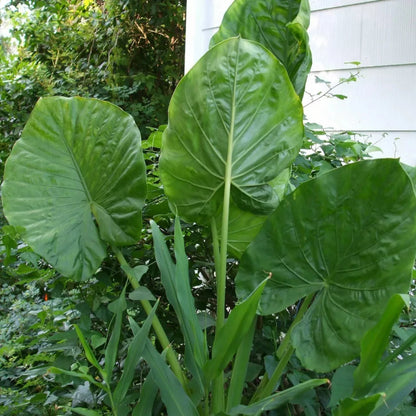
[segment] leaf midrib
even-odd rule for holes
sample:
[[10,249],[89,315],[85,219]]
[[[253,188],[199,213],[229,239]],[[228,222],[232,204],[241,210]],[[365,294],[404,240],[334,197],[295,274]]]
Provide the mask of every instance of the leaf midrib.
[[64,144],[71,159],[81,184],[86,195],[89,203],[92,204],[93,200],[90,193],[84,178],[82,174],[82,172],[77,161],[74,153],[67,140],[65,136],[65,134],[62,135]]

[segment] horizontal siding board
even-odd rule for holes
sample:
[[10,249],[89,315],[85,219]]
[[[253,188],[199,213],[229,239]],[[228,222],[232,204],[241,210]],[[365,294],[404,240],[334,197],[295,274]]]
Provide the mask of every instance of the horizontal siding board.
[[402,162],[412,166],[416,166],[416,154],[415,150],[416,136],[416,132],[391,131],[387,133],[375,132],[370,132],[368,139],[373,144],[382,149],[382,152],[377,152],[372,154],[373,157],[400,157]]
[[347,6],[354,5],[359,5],[374,2],[385,1],[387,0],[310,0],[310,6],[312,11],[319,10],[334,8]]
[[334,9],[328,9],[312,13],[309,33],[314,62],[313,70],[323,70],[340,69],[344,67],[344,63],[350,61],[359,61],[364,67],[416,63],[416,0],[386,0],[363,4],[359,7],[342,7]]
[[[347,100],[329,99],[324,98],[305,107],[305,113],[310,121],[316,122],[328,127],[339,129],[382,131],[416,131],[416,118],[414,114],[414,101],[416,94],[416,64],[402,67],[389,67],[361,69],[358,81],[340,86],[333,92],[348,96]],[[315,94],[320,91],[325,91],[324,84],[315,84],[313,75],[317,75],[321,78],[330,81],[335,85],[338,80],[349,76],[350,71],[336,71],[334,72],[320,72],[311,74],[306,88],[308,92]],[[308,96],[305,96],[304,104],[308,103]]]
[[202,29],[206,29],[215,27],[218,28],[221,23],[223,16],[228,8],[232,2],[231,0],[209,0],[204,8],[204,12],[202,18]]

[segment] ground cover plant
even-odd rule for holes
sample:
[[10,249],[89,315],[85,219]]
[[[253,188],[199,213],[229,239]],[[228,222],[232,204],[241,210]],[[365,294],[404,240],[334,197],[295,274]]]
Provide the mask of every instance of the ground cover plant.
[[[78,382],[77,392],[85,397],[67,410],[82,415],[256,415],[276,411],[294,414],[388,415],[407,398],[415,385],[416,363],[410,349],[416,337],[404,334],[396,324],[409,300],[409,292],[416,249],[416,198],[413,185],[414,170],[393,159],[364,160],[330,170],[300,184],[295,190],[291,170],[306,139],[301,101],[311,62],[307,33],[309,18],[308,1],[236,1],[228,10],[209,50],[181,81],[170,100],[168,125],[155,132],[143,146],[150,151],[143,156],[140,133],[132,117],[115,105],[92,98],[45,97],[39,100],[6,164],[2,192],[4,211],[10,225],[10,242],[15,231],[42,258],[68,280],[98,285],[107,266],[117,264],[126,277],[107,309],[108,332],[91,331],[91,325],[76,324],[73,328],[86,359],[69,367],[54,362],[47,375],[58,382]],[[269,335],[266,355],[259,346],[262,322],[277,321],[282,333]],[[202,303],[191,280],[214,284],[216,294]],[[138,240],[144,247],[151,237],[154,255],[133,253]],[[175,218],[172,225],[173,237],[164,238],[170,226],[164,194]],[[151,148],[161,147],[160,165],[154,170]],[[154,293],[154,286],[145,283],[149,276],[160,279],[161,293]],[[178,327],[182,338],[172,342],[169,327]],[[313,389],[328,397],[315,407]],[[185,244],[183,233],[187,239],[199,232],[198,244]],[[388,347],[393,329],[400,342],[393,348]],[[158,178],[147,188],[146,175]]]

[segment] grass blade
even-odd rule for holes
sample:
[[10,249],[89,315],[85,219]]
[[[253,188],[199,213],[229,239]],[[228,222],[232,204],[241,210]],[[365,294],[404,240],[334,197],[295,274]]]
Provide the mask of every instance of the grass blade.
[[78,337],[84,350],[87,360],[98,370],[100,374],[103,379],[106,379],[106,375],[105,372],[102,367],[101,367],[92,350],[84,336],[80,328],[75,323],[74,327]]
[[51,373],[58,374],[63,374],[68,376],[72,378],[76,377],[84,380],[89,382],[93,384],[102,390],[107,391],[106,387],[101,383],[96,381],[91,375],[79,372],[61,369],[56,367],[52,367],[48,369]]
[[240,404],[248,367],[251,349],[252,348],[254,333],[255,333],[256,319],[254,319],[250,329],[242,341],[237,351],[233,366],[232,376],[228,393],[227,406],[227,411]]
[[124,366],[123,372],[114,392],[113,397],[114,402],[119,405],[125,397],[133,379],[136,367],[142,355],[147,340],[148,334],[159,302],[156,302],[141,328],[136,332],[133,339],[130,344]]
[[262,412],[275,409],[289,402],[293,401],[306,392],[316,387],[331,382],[326,379],[313,379],[272,395],[260,401],[248,406],[240,405],[232,409],[228,412],[229,416],[248,415],[264,414]]
[[79,407],[75,407],[77,408],[71,408],[71,411],[83,416],[102,416],[102,413],[94,410],[81,408]]
[[125,287],[120,296],[117,300],[113,302],[109,305],[109,309],[115,314],[115,323],[113,327],[109,341],[105,351],[105,366],[104,368],[106,376],[106,380],[109,385],[111,379],[111,375],[113,371],[117,357],[118,348],[120,337],[122,323],[123,313],[126,308],[125,291]]
[[140,394],[140,398],[132,413],[132,416],[148,416],[152,414],[155,399],[156,399],[158,391],[159,390],[157,385],[154,381],[151,373],[151,371],[143,384]]
[[361,352],[360,363],[354,374],[354,395],[357,397],[366,395],[371,386],[371,382],[381,370],[381,360],[384,353],[388,346],[393,326],[398,319],[404,306],[408,303],[408,297],[407,299],[402,295],[396,294],[391,297],[385,310],[382,316],[376,325],[365,334],[361,342]]
[[189,275],[188,260],[185,251],[183,238],[179,220],[177,217],[175,223],[175,247],[176,266],[173,262],[163,236],[156,224],[152,222],[152,230],[154,242],[156,259],[161,273],[161,279],[164,286],[168,300],[175,310],[185,341],[185,359],[189,368],[194,376],[199,380],[200,389],[203,389],[202,382],[202,368],[207,360],[207,352],[205,336],[199,324],[189,280]]
[[211,380],[218,377],[232,359],[250,328],[255,317],[259,300],[263,290],[268,280],[268,278],[261,282],[257,287],[244,301],[234,307],[224,325],[219,329],[215,339],[213,347],[212,358],[206,365],[204,369],[205,376]]
[[160,389],[162,400],[166,407],[169,416],[198,416],[199,414],[195,406],[185,391],[180,383],[159,353],[156,350],[149,340],[147,340],[144,352],[144,357],[151,369],[151,375],[154,381]]

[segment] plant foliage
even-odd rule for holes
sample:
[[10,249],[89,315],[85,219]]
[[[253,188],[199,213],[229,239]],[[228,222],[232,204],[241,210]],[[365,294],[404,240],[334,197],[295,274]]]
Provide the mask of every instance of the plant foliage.
[[[240,415],[281,414],[388,415],[395,406],[408,406],[415,379],[414,333],[403,330],[414,321],[401,313],[409,294],[416,249],[414,170],[391,159],[365,161],[368,148],[351,140],[351,133],[325,138],[317,125],[304,125],[301,99],[311,60],[306,31],[309,20],[309,2],[236,0],[227,13],[210,49],[178,85],[170,102],[168,124],[156,129],[143,143],[133,118],[117,106],[94,98],[46,97],[38,101],[6,164],[2,198],[9,225],[4,228],[3,250],[8,281],[16,286],[30,282],[34,291],[44,283],[43,302],[51,302],[46,285],[53,281],[51,295],[64,296],[71,288],[83,302],[56,302],[67,316],[59,319],[63,326],[44,351],[41,366],[28,372],[21,370],[5,380],[18,385],[18,377],[43,374],[56,389],[42,385],[40,394],[21,398],[17,393],[33,385],[8,386],[2,405],[12,415],[12,403],[32,411],[41,402],[54,405],[52,414],[108,415]],[[100,16],[115,19],[102,43],[111,42],[104,69],[125,68],[122,28],[137,17],[133,2],[70,2],[67,9],[59,2],[28,1],[38,19],[45,10],[55,9],[45,29],[54,41],[75,43],[79,32],[62,34],[55,30],[57,14],[67,23],[73,18],[85,35],[91,28],[82,23],[92,9]],[[68,58],[63,49],[51,59],[49,51],[37,51],[44,65],[58,68]],[[55,315],[46,307],[36,315],[42,323],[24,322],[34,332]],[[4,286],[3,291],[15,306],[16,295]],[[6,344],[6,357],[16,357],[12,344]],[[114,89],[118,77],[109,77],[107,85]],[[66,400],[53,393],[67,388]],[[100,40],[95,38],[88,51],[94,51]],[[255,27],[260,27],[264,35],[258,38]],[[27,309],[41,301],[24,304]],[[70,348],[73,356],[63,360]],[[86,56],[79,50],[81,63]]]

